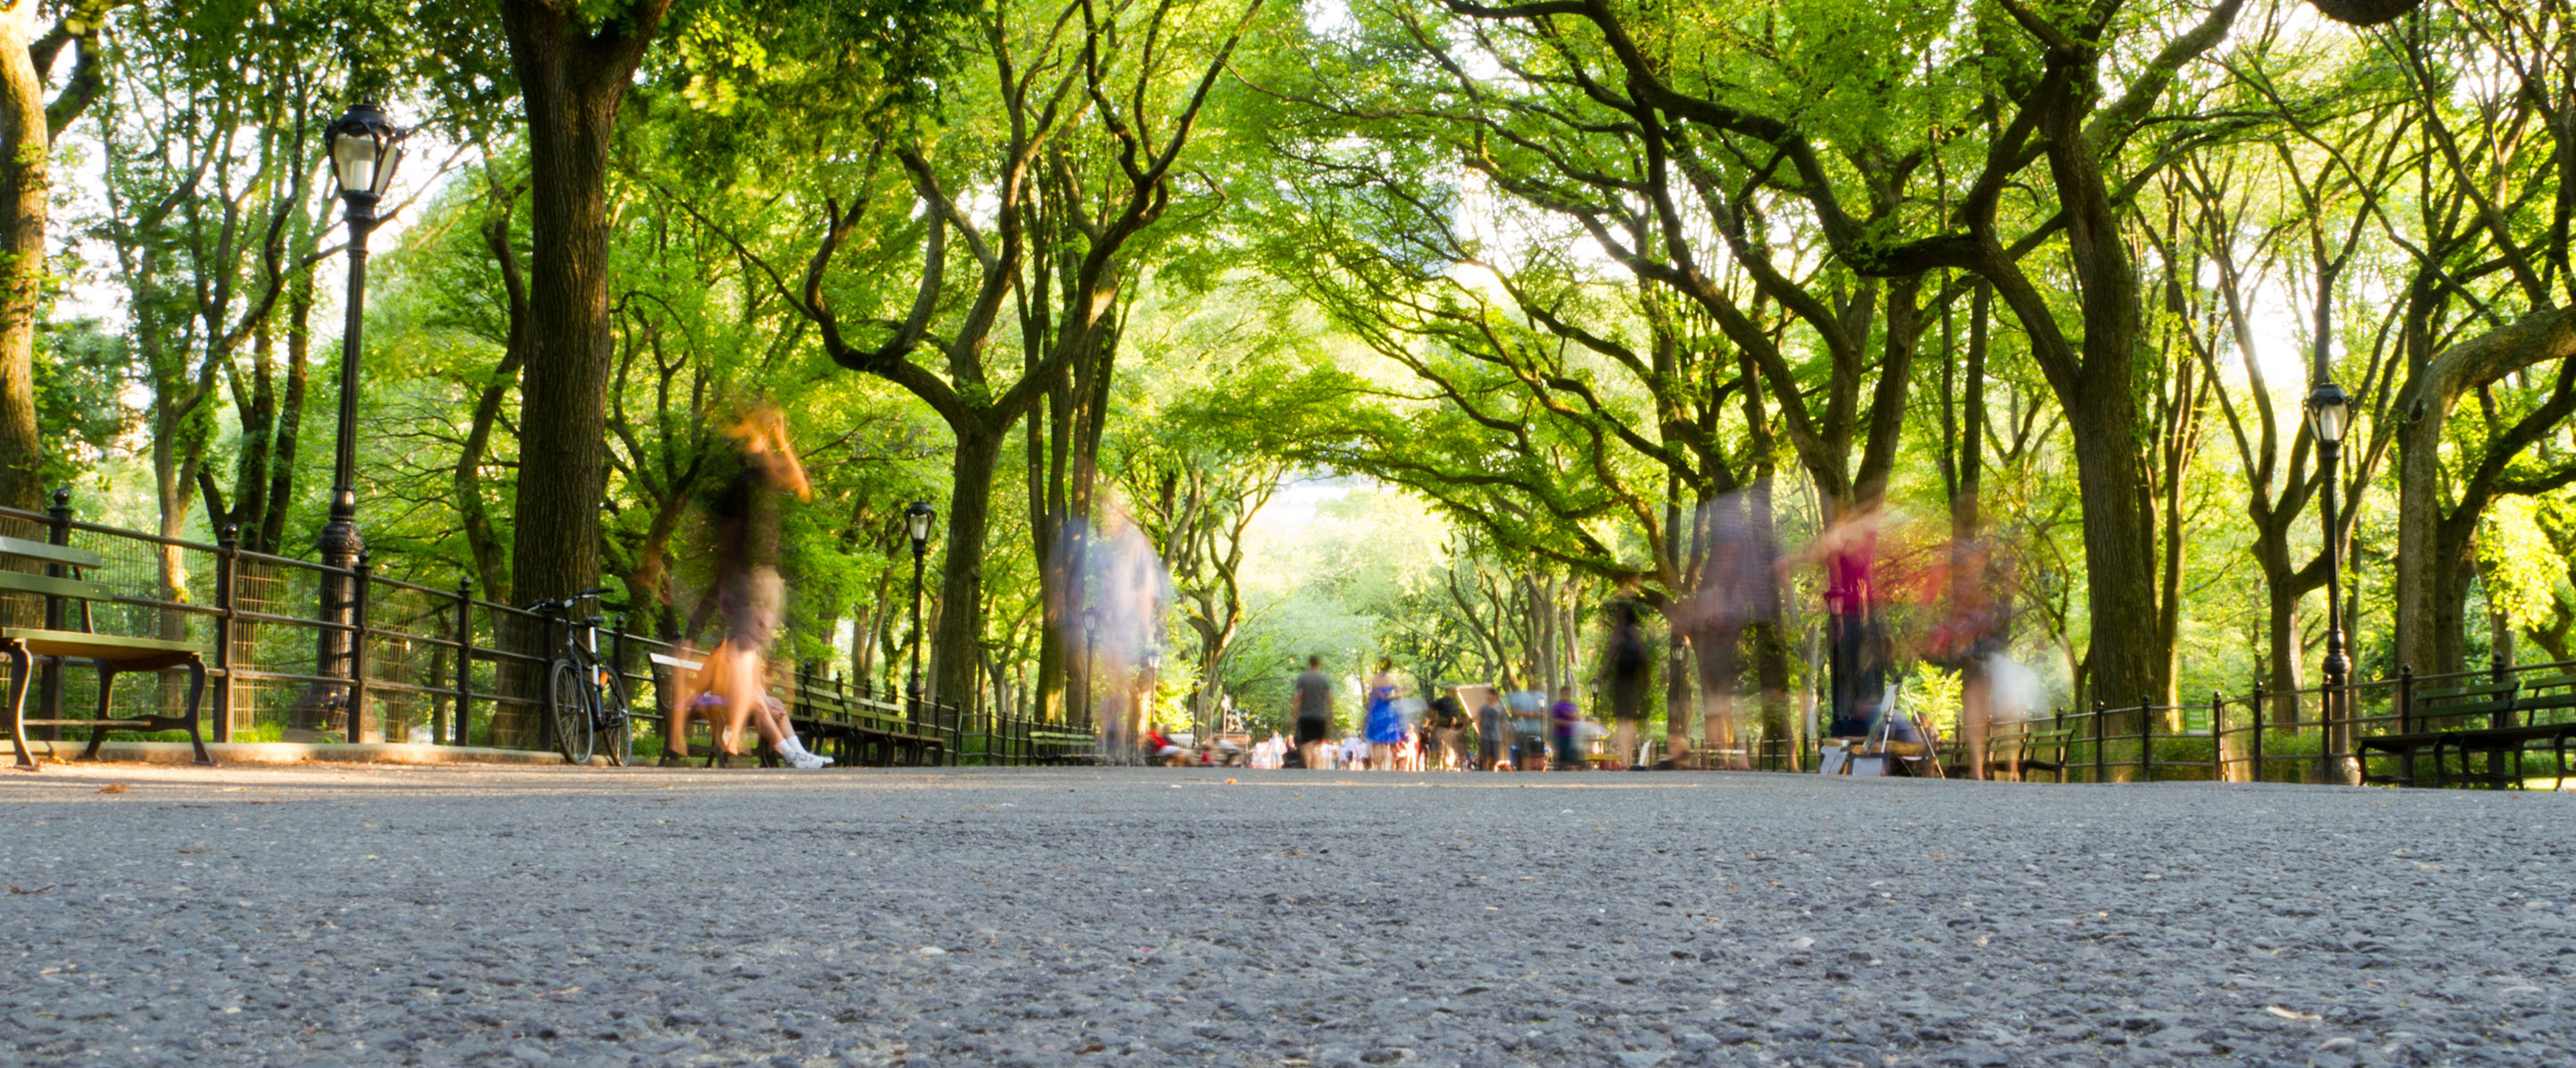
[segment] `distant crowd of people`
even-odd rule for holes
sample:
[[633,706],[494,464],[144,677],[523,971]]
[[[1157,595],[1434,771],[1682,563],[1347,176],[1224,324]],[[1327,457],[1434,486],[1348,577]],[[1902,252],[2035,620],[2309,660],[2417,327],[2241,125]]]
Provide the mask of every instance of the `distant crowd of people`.
[[[1381,659],[1367,681],[1359,733],[1334,736],[1334,703],[1337,684],[1318,657],[1309,657],[1307,670],[1296,679],[1290,708],[1293,736],[1285,731],[1253,744],[1245,761],[1252,767],[1406,771],[1457,770],[1566,770],[1591,766],[1585,748],[1608,732],[1583,717],[1572,687],[1561,688],[1552,703],[1536,689],[1499,693],[1487,686],[1448,690],[1426,698],[1406,693],[1390,659]],[[1470,712],[1460,694],[1472,694],[1481,706]]]

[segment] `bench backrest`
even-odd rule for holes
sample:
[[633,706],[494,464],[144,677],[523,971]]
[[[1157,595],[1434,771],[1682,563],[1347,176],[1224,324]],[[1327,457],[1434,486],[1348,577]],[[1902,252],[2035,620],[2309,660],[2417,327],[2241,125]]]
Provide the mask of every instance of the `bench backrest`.
[[2414,691],[2407,716],[2412,730],[2440,730],[2498,728],[2509,726],[2518,688],[2517,683],[2503,682]]
[[109,599],[112,595],[104,585],[77,577],[79,570],[104,567],[105,558],[89,551],[11,536],[0,536],[0,555],[13,556],[71,570],[73,578],[48,573],[0,569],[0,591],[19,592],[76,599],[84,601]]
[[2561,722],[2576,714],[2576,673],[2560,674],[2522,680],[2520,693],[2515,697],[2515,708],[2525,723]]

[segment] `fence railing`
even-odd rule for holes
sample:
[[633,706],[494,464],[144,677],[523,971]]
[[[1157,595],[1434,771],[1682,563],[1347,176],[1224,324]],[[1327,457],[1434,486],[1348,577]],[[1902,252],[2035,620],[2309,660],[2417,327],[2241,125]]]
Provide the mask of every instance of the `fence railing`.
[[[384,741],[539,750],[553,747],[542,684],[562,638],[550,617],[477,597],[469,580],[448,590],[386,577],[365,556],[350,569],[244,549],[229,529],[215,545],[77,520],[64,492],[45,513],[0,507],[0,533],[87,550],[105,561],[79,576],[108,590],[109,598],[80,605],[87,618],[68,621],[100,633],[185,640],[207,649],[209,683],[205,707],[209,741]],[[1032,763],[1059,758],[1080,748],[1066,727],[1008,714],[962,713],[954,702],[910,700],[809,664],[799,669],[780,695],[800,722],[865,720],[941,741],[940,753],[950,764]],[[626,631],[622,616],[613,616],[601,650],[627,682],[642,757],[652,757],[673,695],[671,673],[654,670],[650,654],[686,659],[673,643]],[[29,701],[31,718],[60,718],[64,707],[96,708],[96,675],[40,660]],[[67,597],[0,592],[0,621],[16,628],[63,624]],[[185,699],[184,679],[166,674],[158,686],[119,686],[110,712],[117,715],[176,709]],[[43,562],[0,554],[0,569],[42,570]]]
[[[2064,740],[2039,757],[2062,765],[2065,781],[2100,783],[2181,780],[2249,782],[2340,783],[2395,774],[2402,757],[2362,751],[2362,740],[2412,732],[2442,713],[2423,707],[2424,696],[2466,686],[2541,682],[2546,686],[2567,686],[2576,661],[2508,665],[2496,660],[2483,670],[2421,675],[2405,669],[2387,678],[2355,681],[2344,686],[2267,691],[2260,687],[2233,699],[2215,693],[2204,703],[2165,706],[2143,697],[2134,705],[2063,710],[2027,725],[2036,732],[2065,731]],[[2537,702],[2529,713],[2535,723],[2567,722],[2576,715],[2573,699]],[[2016,735],[2003,734],[1988,753],[1990,764],[2021,743]]]

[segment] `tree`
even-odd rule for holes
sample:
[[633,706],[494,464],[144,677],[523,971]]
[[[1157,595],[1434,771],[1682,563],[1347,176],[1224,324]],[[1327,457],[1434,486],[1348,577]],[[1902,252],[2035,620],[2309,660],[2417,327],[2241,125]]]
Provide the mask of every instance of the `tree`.
[[[92,0],[71,6],[42,35],[36,32],[42,0],[8,0],[0,5],[0,506],[39,509],[45,500],[44,442],[34,390],[33,352],[37,325],[45,310],[48,275],[47,241],[51,190],[50,164],[56,139],[98,99],[106,85],[95,43],[110,0]],[[48,79],[66,48],[73,48],[76,58],[60,89],[47,101]]]
[[560,597],[593,584],[600,567],[601,504],[606,472],[605,397],[613,350],[607,267],[607,188],[610,143],[620,104],[672,0],[625,0],[607,5],[571,0],[501,0],[500,9],[527,123],[531,251],[527,291],[511,577],[514,598]]
[[[791,304],[817,325],[824,353],[839,366],[891,381],[930,407],[955,435],[938,623],[932,641],[932,693],[968,703],[978,691],[984,576],[994,473],[1009,432],[1081,366],[1098,367],[1129,270],[1128,245],[1162,218],[1172,202],[1171,184],[1211,91],[1259,4],[1252,2],[1112,10],[1074,2],[1043,18],[1012,3],[996,3],[976,20],[988,52],[979,123],[940,131],[880,125],[854,174],[817,179],[855,181],[851,195],[821,197],[825,227],[797,287],[777,277]],[[878,296],[836,280],[835,260],[870,224],[917,237],[921,268],[901,315],[845,311],[849,298]],[[1008,305],[1053,298],[1051,330],[1026,333],[1017,378],[999,383],[986,354]],[[970,187],[997,209],[986,225],[965,195]],[[900,171],[900,192],[888,197],[881,165]],[[887,245],[863,236],[861,253],[884,254]],[[1061,228],[1031,226],[1043,212],[1061,219]],[[1105,389],[1104,368],[1077,384]]]

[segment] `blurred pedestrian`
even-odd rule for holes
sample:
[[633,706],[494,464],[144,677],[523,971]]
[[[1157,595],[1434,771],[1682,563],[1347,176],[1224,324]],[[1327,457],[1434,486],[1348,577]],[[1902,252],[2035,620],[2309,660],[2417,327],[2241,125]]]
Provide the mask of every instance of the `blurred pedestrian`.
[[1463,758],[1461,739],[1467,725],[1465,712],[1456,690],[1440,692],[1429,704],[1430,743],[1427,763],[1435,763],[1442,770],[1458,770]]
[[[711,588],[692,613],[689,630],[694,635],[711,617],[721,617],[725,636],[705,658],[695,687],[723,700],[723,719],[715,724],[714,746],[725,763],[740,753],[735,739],[746,725],[765,727],[762,737],[794,766],[811,769],[831,762],[806,751],[792,733],[779,733],[764,712],[769,651],[783,618],[784,584],[777,569],[783,518],[778,498],[784,494],[810,501],[813,491],[790,441],[783,413],[773,405],[755,402],[722,429],[732,447],[720,452],[706,507],[713,527]],[[684,717],[674,716],[676,729],[665,731],[664,763],[687,760]]]
[[1610,700],[1616,728],[1612,743],[1618,766],[1632,766],[1640,755],[1637,746],[1652,669],[1652,653],[1642,629],[1637,602],[1623,598],[1612,602],[1609,609],[1610,631],[1605,661],[1609,677]]
[[1888,644],[1879,615],[1880,596],[1874,579],[1885,513],[1875,499],[1838,520],[1801,552],[1782,561],[1783,568],[1809,563],[1823,568],[1826,576],[1825,602],[1831,678],[1831,713],[1827,734],[1833,737],[1865,737],[1885,698]]
[[1371,768],[1379,770],[1397,770],[1397,749],[1405,742],[1406,724],[1397,703],[1400,687],[1393,673],[1392,659],[1382,657],[1368,684],[1364,730],[1369,749],[1368,758]]
[[1580,710],[1574,699],[1573,686],[1564,686],[1559,689],[1557,699],[1549,709],[1551,726],[1556,746],[1556,770],[1581,770],[1585,763],[1579,748],[1581,735],[1578,728],[1581,718]]
[[[1680,629],[1693,653],[1700,683],[1703,730],[1696,765],[1708,769],[1749,769],[1751,746],[1738,742],[1737,699],[1747,691],[1743,651],[1753,628],[1776,624],[1780,608],[1778,554],[1772,522],[1767,481],[1757,480],[1751,487],[1710,500],[1699,515],[1704,553],[1697,584],[1673,613],[1673,625]],[[1785,703],[1786,694],[1775,691],[1762,694],[1763,701]],[[1688,728],[1677,720],[1667,731],[1678,738]]]
[[1510,738],[1508,722],[1499,694],[1488,688],[1484,693],[1484,701],[1476,713],[1477,753],[1477,769],[1489,771],[1496,769],[1508,761]]
[[1313,768],[1325,766],[1321,749],[1331,746],[1332,710],[1334,682],[1322,669],[1322,658],[1318,655],[1309,655],[1306,671],[1295,679],[1292,698],[1295,739],[1307,767]]

